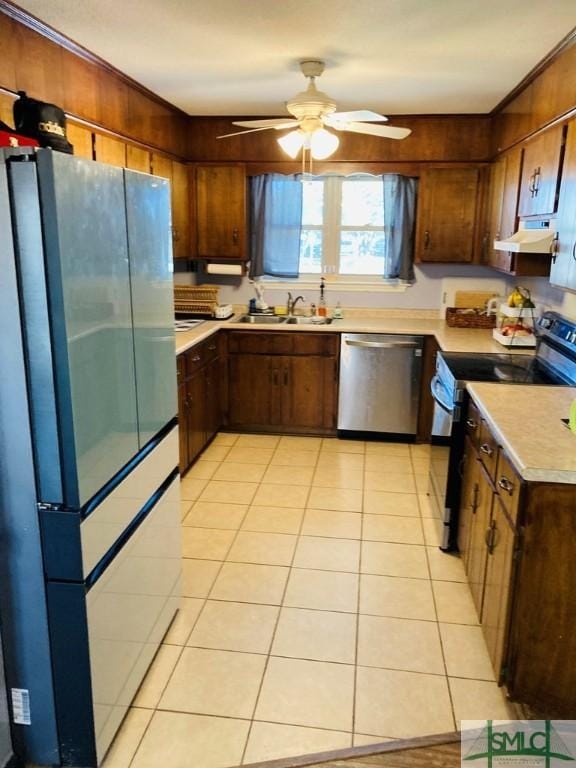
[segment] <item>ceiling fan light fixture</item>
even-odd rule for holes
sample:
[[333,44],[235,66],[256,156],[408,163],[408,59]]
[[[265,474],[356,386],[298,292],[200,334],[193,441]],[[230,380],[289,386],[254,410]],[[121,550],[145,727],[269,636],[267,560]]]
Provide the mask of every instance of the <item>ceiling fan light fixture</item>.
[[339,145],[339,138],[335,135],[322,128],[312,133],[310,142],[311,154],[314,159],[321,160],[328,158],[336,151]]
[[287,154],[293,159],[295,159],[302,148],[305,136],[301,130],[295,130],[277,139],[278,143],[283,150]]

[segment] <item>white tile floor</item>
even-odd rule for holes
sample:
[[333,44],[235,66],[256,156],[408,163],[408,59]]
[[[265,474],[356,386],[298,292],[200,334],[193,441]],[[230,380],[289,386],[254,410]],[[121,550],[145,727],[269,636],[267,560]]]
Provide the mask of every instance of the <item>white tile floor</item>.
[[440,553],[426,492],[428,447],[331,439],[220,434],[182,481],[184,595],[180,611],[105,762],[106,768],[150,768],[165,764],[175,768],[219,768],[391,739],[452,731],[462,719],[505,719],[512,716],[496,683],[459,558]]

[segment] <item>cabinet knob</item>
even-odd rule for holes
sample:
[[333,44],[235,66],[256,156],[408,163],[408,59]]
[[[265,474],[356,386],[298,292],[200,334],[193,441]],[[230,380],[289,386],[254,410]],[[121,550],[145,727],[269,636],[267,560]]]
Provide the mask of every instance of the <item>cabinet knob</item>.
[[239,232],[238,228],[234,228],[232,231],[232,240],[234,245],[238,244],[239,236]]
[[485,443],[480,446],[480,451],[484,454],[490,457],[493,455],[493,449],[489,444]]
[[555,263],[558,255],[559,243],[559,233],[556,233],[551,243],[549,248],[549,252],[552,257],[552,263]]
[[429,247],[431,238],[430,237],[430,233],[427,229],[424,233],[424,248],[426,251]]
[[501,476],[498,482],[498,486],[509,494],[511,495],[514,490],[514,484],[509,479],[504,476]]
[[172,236],[173,242],[178,242],[180,239],[180,234],[178,228],[178,227],[173,226],[172,229]]
[[467,426],[471,429],[475,430],[478,426],[477,422],[473,419],[472,418],[468,418],[466,422]]
[[488,554],[493,554],[496,544],[496,538],[497,534],[496,525],[495,521],[492,521],[489,528],[487,530],[485,536],[485,542],[488,549]]

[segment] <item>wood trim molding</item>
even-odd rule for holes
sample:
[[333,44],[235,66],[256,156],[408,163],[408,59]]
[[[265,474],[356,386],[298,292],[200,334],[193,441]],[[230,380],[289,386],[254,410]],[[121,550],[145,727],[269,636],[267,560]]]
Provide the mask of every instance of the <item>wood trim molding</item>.
[[0,0],[0,12],[53,42],[73,54],[107,71],[131,87],[162,106],[189,120],[189,114],[167,101],[106,61],[23,9],[8,0]]
[[576,26],[525,75],[523,79],[490,111],[490,116],[496,116],[525,89],[557,58],[567,49],[576,43]]
[[449,733],[383,742],[365,746],[346,748],[301,756],[254,763],[249,764],[245,768],[303,768],[320,764],[344,761],[389,753],[397,753],[405,750],[429,748],[454,744],[460,745],[461,735],[458,731]]

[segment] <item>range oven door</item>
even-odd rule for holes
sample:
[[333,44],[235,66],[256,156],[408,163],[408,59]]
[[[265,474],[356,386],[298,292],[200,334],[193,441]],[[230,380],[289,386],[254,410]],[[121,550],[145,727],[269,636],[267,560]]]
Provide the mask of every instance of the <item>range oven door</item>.
[[431,441],[431,452],[428,493],[430,498],[432,512],[436,525],[440,548],[446,550],[450,548],[451,531],[450,522],[450,507],[447,502],[452,439],[455,421],[459,418],[459,407],[452,402],[448,391],[436,375],[431,382],[431,393],[434,400],[434,408]]

